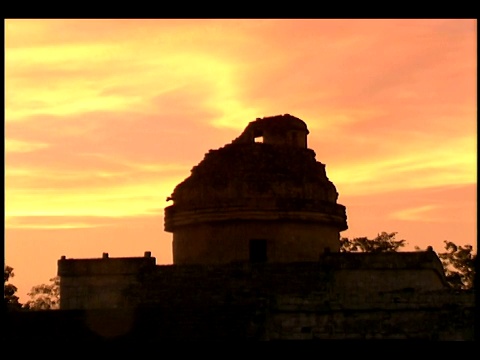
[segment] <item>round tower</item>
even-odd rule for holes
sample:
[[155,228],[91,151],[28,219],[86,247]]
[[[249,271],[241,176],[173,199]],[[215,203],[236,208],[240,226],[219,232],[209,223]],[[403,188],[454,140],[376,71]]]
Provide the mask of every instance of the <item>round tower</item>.
[[296,117],[287,114],[277,116],[258,118],[247,126],[241,135],[229,144],[219,149],[209,151],[201,162],[193,168],[189,177],[176,186],[170,199],[174,204],[165,208],[165,230],[173,233],[173,264],[224,264],[234,262],[283,262],[316,261],[324,251],[338,252],[340,232],[347,229],[345,206],[337,204],[338,194],[334,185],[326,176],[325,165],[315,160],[315,152],[307,147],[307,136],[309,132],[305,123]]

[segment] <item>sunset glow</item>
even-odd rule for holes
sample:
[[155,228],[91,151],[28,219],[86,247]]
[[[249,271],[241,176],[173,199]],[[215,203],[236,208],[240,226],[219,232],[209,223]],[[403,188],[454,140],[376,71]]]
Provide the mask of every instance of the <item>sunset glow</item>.
[[288,113],[305,121],[309,130],[308,147],[314,150],[318,161],[326,164],[327,175],[337,188],[340,203],[346,206],[349,229],[340,235],[375,237],[380,231],[395,232],[408,243],[406,250],[430,245],[442,253],[444,240],[477,246],[477,21],[473,19],[385,20],[281,19],[219,20],[199,19],[5,20],[5,263],[14,268],[13,282],[23,303],[30,288],[56,275],[56,262],[63,254],[69,258],[100,257],[103,251],[112,256],[140,256],[149,250],[159,263],[171,264],[171,234],[163,231],[163,211],[175,186],[185,179],[210,149],[217,149],[234,140],[255,118]]

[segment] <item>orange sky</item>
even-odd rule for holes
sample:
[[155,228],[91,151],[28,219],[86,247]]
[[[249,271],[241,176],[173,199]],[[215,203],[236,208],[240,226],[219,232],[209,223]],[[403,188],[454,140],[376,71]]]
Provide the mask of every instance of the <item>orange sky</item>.
[[340,235],[375,237],[380,231],[398,232],[397,238],[408,241],[407,250],[432,245],[437,252],[443,252],[443,240],[476,246],[477,120],[477,19],[445,20],[137,20],[73,20],[5,20],[5,248],[6,264],[14,268],[13,284],[17,286],[21,302],[28,300],[27,292],[35,285],[48,282],[57,272],[57,261],[63,254],[69,258],[97,258],[107,251],[111,257],[140,256],[150,250],[160,264],[171,264],[171,234],[163,231],[163,214],[166,198],[210,149],[217,149],[236,138],[249,122],[261,117],[288,113],[305,121],[309,129],[308,147],[316,152],[318,161],[326,164],[327,175],[337,188],[340,203],[346,206],[349,229]]

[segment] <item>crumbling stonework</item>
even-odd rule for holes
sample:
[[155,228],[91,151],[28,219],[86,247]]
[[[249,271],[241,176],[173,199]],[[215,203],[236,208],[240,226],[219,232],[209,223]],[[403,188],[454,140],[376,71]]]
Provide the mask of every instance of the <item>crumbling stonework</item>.
[[[75,293],[84,295],[84,301],[62,302],[62,310],[94,312],[102,316],[102,311],[122,310],[135,318],[135,323],[155,322],[155,330],[144,335],[153,341],[169,339],[196,340],[218,340],[223,339],[277,341],[287,340],[392,339],[474,340],[474,292],[449,290],[440,261],[434,251],[399,253],[327,253],[314,262],[270,263],[238,263],[223,265],[156,265],[153,258],[129,258],[130,264],[123,269],[123,276],[119,276],[119,264],[128,259],[87,259],[81,260],[59,259],[59,271],[62,275],[62,284],[76,284]],[[130,332],[147,330],[139,326]],[[116,289],[107,287],[116,280]],[[62,299],[68,298],[69,294],[62,292]],[[97,272],[96,280],[92,281],[93,272]],[[134,322],[129,318],[122,321]]]
[[[327,248],[334,252],[339,250],[339,232],[347,229],[345,206],[337,203],[338,194],[334,185],[327,177],[324,164],[316,161],[314,151],[306,147],[308,130],[303,121],[288,114],[255,120],[250,123],[241,135],[231,143],[217,150],[210,150],[201,162],[191,170],[191,175],[176,187],[170,199],[175,203],[165,209],[165,230],[173,233],[173,260],[175,264],[224,264],[238,261],[242,262],[250,260],[252,240],[264,240],[264,262],[315,261]],[[253,141],[259,136],[264,140],[261,144]]]
[[345,206],[337,204],[338,192],[326,176],[325,165],[315,160],[315,152],[307,147],[308,129],[303,121],[288,114],[255,120],[249,124],[241,135],[222,148],[210,151],[185,180],[174,189],[171,199],[174,203],[165,209],[165,230],[173,233],[174,265],[157,265],[149,252],[139,258],[109,258],[107,253],[98,259],[68,259],[64,256],[57,262],[60,282],[61,310],[50,315],[18,313],[7,318],[10,339],[30,339],[28,329],[40,326],[49,337],[63,342],[69,339],[92,340],[146,341],[156,343],[167,340],[253,340],[257,341],[379,339],[474,340],[474,295],[472,291],[452,291],[446,282],[442,265],[435,251],[375,253],[340,253],[339,231],[347,229]]

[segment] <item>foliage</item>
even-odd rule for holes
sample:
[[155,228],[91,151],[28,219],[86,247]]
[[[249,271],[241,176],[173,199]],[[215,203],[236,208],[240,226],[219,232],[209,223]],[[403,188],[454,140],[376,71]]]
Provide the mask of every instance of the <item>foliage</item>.
[[458,246],[452,242],[444,240],[446,252],[440,253],[438,255],[442,263],[445,270],[445,276],[450,285],[455,289],[460,289],[465,290],[474,288],[476,253],[472,253],[473,250],[471,245]]
[[30,310],[48,310],[59,309],[60,305],[60,276],[55,277],[50,279],[50,284],[43,284],[34,286],[28,294],[31,299],[24,304],[24,308]]
[[406,242],[405,240],[397,240],[395,239],[397,232],[388,233],[386,232],[381,232],[373,239],[369,239],[366,237],[360,237],[351,239],[345,238],[340,238],[340,252],[372,252],[376,253],[381,252],[393,252],[398,251],[399,248],[405,246]]
[[4,269],[4,304],[8,310],[17,310],[21,309],[22,305],[19,301],[19,297],[14,294],[17,292],[17,287],[10,283],[6,283],[14,276],[13,268],[5,264]]
[[[441,261],[444,268],[446,279],[450,286],[454,289],[468,290],[474,288],[475,272],[476,256],[471,245],[459,246],[452,242],[444,240],[446,252],[437,254]],[[340,252],[393,252],[397,251],[406,244],[405,240],[395,240],[396,232],[389,233],[383,232],[373,239],[369,239],[366,237],[352,238],[354,239],[340,238]],[[416,246],[417,251],[421,249]]]

